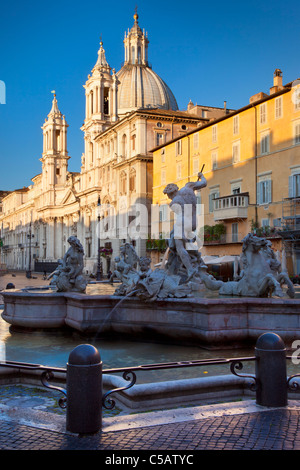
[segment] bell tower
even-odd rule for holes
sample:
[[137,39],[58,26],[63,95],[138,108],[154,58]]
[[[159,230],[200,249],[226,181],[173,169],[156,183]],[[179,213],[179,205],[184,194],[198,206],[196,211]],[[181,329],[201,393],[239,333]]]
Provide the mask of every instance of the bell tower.
[[107,61],[106,58],[102,40],[98,52],[98,59],[90,74],[84,86],[85,90],[86,104],[86,115],[84,123],[81,129],[84,131],[85,147],[85,156],[84,154],[85,167],[87,170],[95,165],[95,155],[94,140],[96,136],[118,120],[117,99],[118,86],[119,82],[114,69],[112,70]]
[[59,110],[55,91],[53,91],[54,96],[52,103],[52,107],[47,119],[42,127],[43,131],[43,152],[41,160],[42,162],[42,170],[43,192],[56,187],[63,187],[67,179],[68,163],[69,158],[67,148],[67,131],[68,125],[66,122],[65,117]]

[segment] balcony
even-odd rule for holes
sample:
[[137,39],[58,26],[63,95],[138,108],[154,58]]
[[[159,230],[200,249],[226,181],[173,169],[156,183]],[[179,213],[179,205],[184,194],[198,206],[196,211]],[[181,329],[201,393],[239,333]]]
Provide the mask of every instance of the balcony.
[[249,197],[249,193],[239,193],[214,199],[214,220],[217,221],[232,219],[243,218],[247,218]]
[[218,237],[204,235],[204,245],[221,245],[238,243],[242,243],[242,239],[244,238],[244,235],[240,233],[236,233],[235,232],[231,233],[222,234]]

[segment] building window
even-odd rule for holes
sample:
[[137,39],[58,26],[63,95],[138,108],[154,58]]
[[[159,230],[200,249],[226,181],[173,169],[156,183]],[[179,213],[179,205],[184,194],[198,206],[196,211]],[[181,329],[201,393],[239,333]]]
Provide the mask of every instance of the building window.
[[276,227],[281,227],[281,218],[277,218],[273,219],[273,226]]
[[232,148],[232,160],[233,164],[234,164],[240,161],[240,142],[234,142]]
[[295,111],[300,110],[300,84],[298,79],[295,86],[293,86],[292,98],[293,104],[294,102],[294,107]]
[[161,170],[161,185],[165,185],[166,183],[166,172],[163,168],[163,170]]
[[89,144],[89,149],[90,163],[93,163],[94,159],[94,153],[93,144],[91,141]]
[[125,157],[127,156],[127,137],[125,133],[122,138],[122,156]]
[[168,217],[168,208],[169,206],[164,204],[159,207],[159,220],[160,222],[164,222],[167,221]]
[[120,177],[120,193],[122,194],[126,194],[127,190],[126,192],[127,180],[127,176],[125,171],[122,171]]
[[157,125],[157,127],[161,128],[162,127],[162,123],[160,122],[158,122]]
[[132,168],[130,171],[129,180],[129,187],[130,191],[135,191],[136,187],[136,173],[135,169]]
[[272,181],[270,176],[265,176],[267,177],[263,177],[259,178],[259,180],[257,184],[257,201],[259,205],[267,204],[271,202],[272,200]]
[[299,197],[300,195],[300,169],[296,170],[295,171],[293,175],[289,176],[289,197]]
[[212,126],[212,141],[213,143],[217,142],[217,125],[213,125],[215,126]]
[[269,218],[262,218],[261,221],[261,226],[264,227],[268,227],[270,226],[270,222]]
[[194,149],[198,149],[199,143],[199,134],[197,133],[195,133],[193,138],[194,142]]
[[219,197],[219,190],[211,190],[211,191],[209,195],[209,211],[211,214],[214,210],[214,200]]
[[55,132],[56,138],[56,150],[59,151],[61,150],[60,132],[60,130],[56,130]]
[[93,91],[91,91],[90,94],[90,112],[92,115],[94,111],[93,106],[94,102],[93,104]]
[[201,198],[201,194],[200,190],[196,192],[196,213],[198,216],[202,215],[202,209]]
[[240,194],[241,192],[241,183],[238,183],[236,182],[231,184],[231,194]]
[[136,135],[133,135],[132,138],[132,150],[135,151],[136,147]]
[[181,179],[182,175],[181,168],[181,163],[177,163],[177,179]]
[[182,142],[183,141],[179,140],[175,143],[176,147],[176,155],[181,155],[182,153]]
[[235,135],[239,133],[239,115],[235,116],[234,115],[233,122],[233,134]]
[[164,163],[165,161],[165,148],[161,149],[161,162]]
[[217,153],[215,150],[213,153],[212,151],[211,158],[212,170],[216,170],[217,168]]
[[282,97],[277,97],[275,100],[275,119],[279,119],[282,118]]
[[265,124],[267,121],[267,110],[266,103],[265,103],[260,106],[260,124]]
[[105,87],[104,88],[104,98],[103,111],[105,115],[109,114],[109,88]]
[[232,242],[238,242],[238,223],[232,223]]
[[297,122],[294,126],[294,143],[295,145],[300,144],[300,122]]
[[270,149],[269,148],[269,133],[265,134],[264,133],[261,137],[261,143],[260,141],[261,150],[261,154],[264,154],[269,153]]
[[199,159],[197,158],[198,159],[193,159],[193,174],[197,174],[199,171]]
[[164,134],[160,133],[156,133],[156,146],[159,146],[163,144],[164,142]]

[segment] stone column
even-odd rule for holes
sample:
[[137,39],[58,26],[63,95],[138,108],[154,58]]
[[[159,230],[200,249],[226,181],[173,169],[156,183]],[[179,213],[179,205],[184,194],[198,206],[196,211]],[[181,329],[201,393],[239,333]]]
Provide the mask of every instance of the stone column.
[[54,250],[56,260],[57,259],[61,258],[64,256],[63,249],[63,219],[62,217],[58,217],[56,220],[56,231],[55,236],[56,240]]
[[100,119],[103,119],[103,115],[104,99],[104,89],[102,81],[101,81],[99,89],[99,101],[100,115]]
[[51,218],[47,219],[47,259],[54,260],[54,255],[55,235],[55,220],[54,218]]

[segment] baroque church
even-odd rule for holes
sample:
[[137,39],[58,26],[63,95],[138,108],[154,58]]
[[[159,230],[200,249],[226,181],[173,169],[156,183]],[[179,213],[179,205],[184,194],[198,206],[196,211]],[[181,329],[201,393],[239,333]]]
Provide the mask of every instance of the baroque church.
[[153,149],[205,123],[214,116],[209,115],[212,109],[195,106],[190,102],[186,111],[180,111],[173,93],[167,85],[153,70],[148,61],[148,34],[140,28],[136,12],[133,27],[124,34],[124,64],[118,72],[108,64],[101,40],[96,62],[84,85],[85,93],[85,118],[82,128],[85,146],[81,159],[81,167],[78,172],[69,172],[68,167],[67,133],[68,127],[66,117],[60,112],[57,98],[54,93],[52,107],[42,127],[43,135],[42,172],[33,178],[30,186],[4,194],[0,216],[1,238],[2,242],[1,261],[8,269],[27,270],[29,266],[36,270],[44,270],[46,263],[53,265],[63,256],[69,247],[67,240],[70,235],[76,235],[83,245],[85,256],[85,269],[87,273],[96,273],[98,254],[101,245],[103,273],[111,269],[110,263],[119,253],[119,247],[126,241],[133,242],[139,256],[146,256],[146,235],[149,229],[150,217],[142,216],[142,236],[130,233],[130,221],[137,216],[133,208],[138,204],[148,208],[149,216],[151,212],[153,181]]

